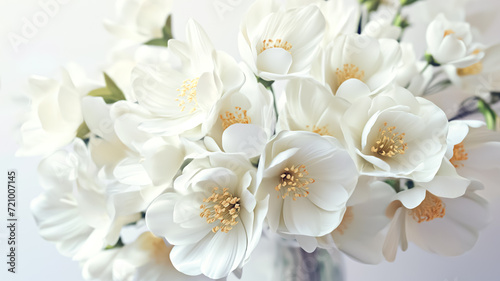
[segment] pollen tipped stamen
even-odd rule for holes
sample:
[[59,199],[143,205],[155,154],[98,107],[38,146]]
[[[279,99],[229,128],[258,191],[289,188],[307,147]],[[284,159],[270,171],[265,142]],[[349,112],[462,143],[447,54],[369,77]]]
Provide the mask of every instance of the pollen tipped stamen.
[[315,183],[315,180],[307,176],[310,175],[306,169],[305,165],[292,165],[294,166],[284,168],[282,173],[280,175],[279,184],[274,189],[279,192],[278,198],[284,199],[288,196],[291,196],[294,201],[301,197],[307,197],[309,194],[309,184]]
[[225,116],[221,115],[219,116],[222,121],[222,126],[223,130],[227,129],[230,126],[234,124],[251,124],[251,119],[247,114],[247,110],[242,110],[242,108],[240,107],[235,107],[235,111],[234,113],[227,111],[225,112]]
[[441,199],[434,195],[426,191],[426,196],[420,205],[415,208],[411,210],[411,214],[415,220],[419,223],[426,221],[430,221],[439,218],[443,218],[445,214],[445,206]]
[[462,167],[465,165],[461,162],[468,159],[468,153],[466,153],[463,143],[463,142],[460,143],[454,146],[453,151],[453,155],[450,161],[456,169],[457,168]]
[[456,32],[450,29],[448,29],[444,31],[444,33],[443,37],[445,37],[452,34],[456,34],[454,33]]
[[218,187],[216,187],[211,191],[213,192],[211,196],[202,200],[205,204],[200,205],[201,212],[199,217],[205,218],[207,223],[210,224],[215,222],[220,221],[218,225],[212,228],[212,232],[215,233],[219,231],[226,233],[230,231],[238,222],[239,213],[241,208],[239,203],[240,199],[239,197],[236,197],[229,193],[227,188],[224,188],[221,194]]
[[352,207],[348,206],[350,207],[347,207],[341,222],[340,224],[335,230],[338,234],[343,235],[346,230],[347,230],[349,225],[350,225],[354,218],[354,213],[353,215]]
[[338,83],[338,85],[340,85],[346,81],[350,79],[357,79],[362,81],[364,79],[365,73],[365,72],[361,70],[356,66],[352,64],[345,64],[344,63],[342,71],[338,68],[337,67],[336,72]]
[[395,126],[391,127],[387,127],[387,122],[385,122],[383,127],[379,131],[375,144],[371,147],[371,151],[381,156],[388,157],[393,157],[399,154],[404,154],[407,149],[407,143],[404,142],[405,133],[400,134],[393,131],[397,128]]
[[178,106],[181,108],[181,112],[186,110],[186,106],[190,106],[191,108],[188,113],[192,113],[196,111],[198,107],[198,104],[196,96],[196,91],[199,79],[198,76],[197,78],[184,80],[182,86],[176,90],[180,93],[176,96],[179,97],[174,100],[178,102]]
[[460,76],[476,75],[481,73],[483,69],[483,65],[482,62],[478,62],[474,64],[464,68],[457,68],[457,75]]
[[291,53],[292,44],[291,44],[288,42],[281,39],[277,39],[275,40],[271,39],[267,39],[262,41],[262,46],[259,52],[259,54],[268,49],[276,48],[280,48],[285,50],[290,53]]
[[313,125],[312,128],[308,125],[307,124],[306,128],[315,133],[323,136],[328,135],[328,136],[332,136],[332,135],[328,130],[327,126],[317,127],[319,126]]

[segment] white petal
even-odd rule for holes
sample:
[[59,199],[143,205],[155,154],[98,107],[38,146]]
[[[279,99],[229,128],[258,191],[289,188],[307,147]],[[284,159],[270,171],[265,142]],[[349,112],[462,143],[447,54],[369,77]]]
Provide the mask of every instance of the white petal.
[[292,55],[287,51],[281,48],[272,48],[264,51],[258,55],[257,60],[257,68],[261,71],[278,74],[287,74],[292,64]]
[[241,224],[234,226],[228,233],[218,232],[212,238],[207,246],[207,251],[201,266],[201,270],[203,274],[210,278],[215,279],[226,277],[227,275],[238,267],[242,261],[244,257],[246,249],[247,241],[244,228]]
[[341,97],[351,102],[354,102],[357,98],[362,97],[368,96],[372,93],[371,92],[369,88],[366,84],[361,81],[357,79],[350,79],[341,84],[336,93],[336,96]]
[[256,125],[250,124],[233,124],[224,130],[222,137],[222,144],[225,152],[230,153],[243,153],[249,158],[251,158],[260,155],[264,148],[267,141],[267,135],[262,127]]
[[283,219],[290,234],[314,236],[321,236],[330,232],[340,224],[342,216],[345,210],[332,212],[328,212],[321,210],[309,200],[306,198],[299,198],[294,202],[290,197],[284,198],[283,209]]

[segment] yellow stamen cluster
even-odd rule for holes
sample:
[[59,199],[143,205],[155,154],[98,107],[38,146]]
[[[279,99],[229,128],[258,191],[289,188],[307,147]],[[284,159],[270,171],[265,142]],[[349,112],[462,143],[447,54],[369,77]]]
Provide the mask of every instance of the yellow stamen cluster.
[[445,37],[452,34],[456,34],[455,33],[453,30],[449,29],[448,29],[444,31],[444,36],[442,37]]
[[483,65],[482,62],[478,62],[470,66],[463,68],[457,68],[457,75],[459,76],[476,75],[481,73],[483,69]]
[[347,207],[342,220],[340,224],[335,230],[337,232],[341,235],[343,235],[345,230],[347,229],[349,224],[353,221],[354,216],[353,214],[352,207],[348,206],[350,207]]
[[453,149],[453,155],[450,161],[456,169],[457,168],[462,167],[465,165],[464,164],[460,162],[468,159],[468,153],[465,152],[465,148],[464,147],[463,142],[460,143],[455,145]]
[[387,122],[385,122],[383,128],[380,127],[377,139],[374,145],[372,146],[371,151],[378,154],[378,155],[383,156],[392,157],[398,154],[405,154],[407,147],[407,143],[404,142],[405,133],[400,134],[393,131],[397,128],[395,126],[391,127],[387,127]]
[[295,200],[300,197],[307,197],[309,193],[308,189],[310,189],[308,185],[315,182],[315,180],[307,176],[310,175],[306,169],[305,165],[293,165],[290,167],[286,167],[280,175],[279,184],[274,189],[279,192],[278,199],[281,195],[282,200],[283,199],[290,195]]
[[292,45],[288,42],[281,39],[277,39],[275,40],[271,39],[267,39],[262,41],[262,46],[259,52],[259,54],[268,49],[275,48],[281,48],[291,53],[291,51]]
[[426,196],[420,205],[415,208],[411,210],[411,214],[415,220],[419,223],[426,221],[430,221],[437,218],[443,218],[445,214],[445,206],[441,199],[434,195],[426,191]]
[[235,109],[236,109],[234,113],[232,113],[228,111],[225,112],[225,118],[221,113],[220,118],[222,120],[222,124],[223,130],[227,129],[230,126],[234,124],[249,124],[251,123],[251,119],[247,114],[247,110],[242,110],[242,108],[240,107],[235,107]]
[[197,77],[198,78],[184,80],[182,86],[176,90],[180,93],[176,96],[179,97],[174,100],[178,102],[179,102],[178,106],[181,107],[181,111],[185,111],[187,103],[188,104],[192,104],[192,108],[190,109],[189,113],[192,113],[197,110],[198,103],[196,97],[196,89],[198,84],[199,78]]
[[323,136],[326,135],[332,136],[328,130],[326,126],[319,127],[315,125],[311,129],[309,125],[308,125],[305,127],[313,132]]
[[138,239],[140,247],[150,253],[150,255],[153,259],[153,261],[160,265],[167,266],[165,265],[171,264],[169,257],[170,252],[172,248],[171,246],[167,246],[162,238],[158,237],[154,235],[150,232],[144,232]]
[[352,64],[345,64],[344,63],[342,71],[338,68],[337,67],[336,72],[338,83],[338,85],[340,85],[346,81],[350,79],[357,79],[362,81],[363,80],[365,75],[364,71],[360,71],[360,69],[356,66]]
[[[481,61],[470,66],[463,68],[457,68],[457,75],[459,76],[476,75],[481,73],[483,69],[483,65]],[[480,49],[476,49],[471,53],[475,55],[480,53],[481,51]]]
[[220,221],[218,225],[212,228],[212,232],[215,233],[220,230],[222,232],[227,233],[238,223],[237,219],[239,215],[240,209],[240,203],[239,205],[240,198],[232,195],[233,194],[229,193],[227,188],[224,188],[221,194],[218,187],[214,187],[212,191],[213,192],[211,196],[207,198],[203,199],[203,202],[208,204],[202,204],[200,207],[202,210],[199,217],[205,218],[207,223],[210,224],[215,222],[218,220]]

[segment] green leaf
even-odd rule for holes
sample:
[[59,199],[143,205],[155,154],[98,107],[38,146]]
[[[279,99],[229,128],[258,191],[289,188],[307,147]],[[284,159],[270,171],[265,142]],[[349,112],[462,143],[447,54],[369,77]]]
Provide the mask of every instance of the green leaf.
[[431,54],[427,53],[425,54],[425,58],[428,63],[429,64],[433,66],[440,66],[440,64],[435,60]]
[[102,97],[107,104],[111,104],[116,102],[120,100],[125,100],[125,97],[123,93],[111,78],[105,73],[104,74],[105,82],[107,87],[95,89],[88,93],[89,96],[100,97]]
[[171,20],[171,15],[169,15],[162,29],[162,38],[155,38],[148,41],[144,43],[145,45],[154,46],[167,47],[168,45],[168,40],[172,39],[173,37],[172,33]]
[[171,16],[170,14],[167,18],[167,19],[163,28],[162,27],[163,39],[165,39],[167,41],[173,38],[171,24]]
[[412,4],[420,0],[400,0],[401,5],[403,6],[407,6]]
[[111,92],[105,87],[104,88],[100,88],[93,90],[87,94],[90,96],[99,97],[111,96]]
[[117,99],[115,100],[124,100],[125,98],[125,97],[122,91],[109,76],[105,73],[103,73],[104,75],[106,86],[110,92],[111,92],[113,97]]
[[84,139],[89,138],[87,137],[90,132],[89,128],[88,127],[84,121],[79,127],[77,130],[77,132],[76,136],[79,138]]
[[168,45],[168,41],[163,38],[155,38],[157,39],[152,39],[143,44],[146,44],[144,45],[154,46],[167,47]]
[[390,185],[396,192],[400,192],[401,191],[400,184],[400,180],[398,179],[388,179],[384,180],[384,182]]
[[393,25],[399,27],[403,30],[410,26],[410,25],[407,19],[400,14],[397,14],[393,22]]
[[479,110],[483,115],[485,119],[488,129],[493,130],[495,130],[496,126],[496,123],[497,115],[487,102],[480,98],[478,98],[478,108]]
[[367,9],[370,13],[378,10],[380,3],[381,5],[381,0],[366,0],[368,1],[364,1],[364,4]]

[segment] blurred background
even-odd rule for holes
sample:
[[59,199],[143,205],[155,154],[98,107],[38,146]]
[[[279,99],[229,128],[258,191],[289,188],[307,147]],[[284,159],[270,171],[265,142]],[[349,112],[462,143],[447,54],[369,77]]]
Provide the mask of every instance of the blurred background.
[[[116,42],[116,38],[106,32],[102,23],[103,19],[115,19],[115,1],[83,0],[21,0],[0,0],[0,173],[2,174],[0,196],[0,261],[6,260],[6,186],[6,170],[14,169],[18,170],[17,185],[18,207],[16,205],[18,221],[17,239],[18,243],[18,261],[16,274],[8,273],[6,262],[0,262],[0,281],[61,280],[83,281],[78,263],[60,255],[54,245],[40,238],[29,208],[30,201],[43,191],[37,181],[36,171],[40,157],[16,158],[14,154],[18,147],[18,132],[24,112],[29,108],[29,101],[26,96],[28,76],[39,75],[59,79],[60,68],[71,61],[83,67],[89,77],[102,82],[102,70],[109,62],[109,51]],[[483,231],[476,245],[471,251],[460,257],[441,257],[426,253],[411,244],[407,252],[399,252],[395,263],[384,262],[378,265],[363,265],[344,256],[344,272],[346,281],[363,280],[427,280],[431,281],[500,280],[500,201],[496,197],[491,204],[491,225]],[[240,19],[253,0],[183,0],[174,2],[173,33],[176,38],[184,39],[184,26],[190,16],[200,22],[211,38],[216,48],[227,52],[239,60],[237,45],[237,33]],[[488,27],[484,43],[500,43],[500,19],[496,17],[484,17],[481,23]],[[500,10],[500,0],[472,0],[467,10],[472,14],[484,11]],[[256,271],[266,271],[256,257],[267,254],[261,248],[244,272],[244,280],[254,280],[259,276],[265,276]],[[422,53],[425,47],[424,28],[409,31],[422,36],[416,51]],[[35,26],[22,41],[14,41],[15,35],[21,35],[30,24]],[[461,102],[458,98],[447,96],[435,98],[441,103]],[[47,14],[43,8],[46,2],[56,2],[58,8]],[[225,10],[217,9],[222,4]]]

